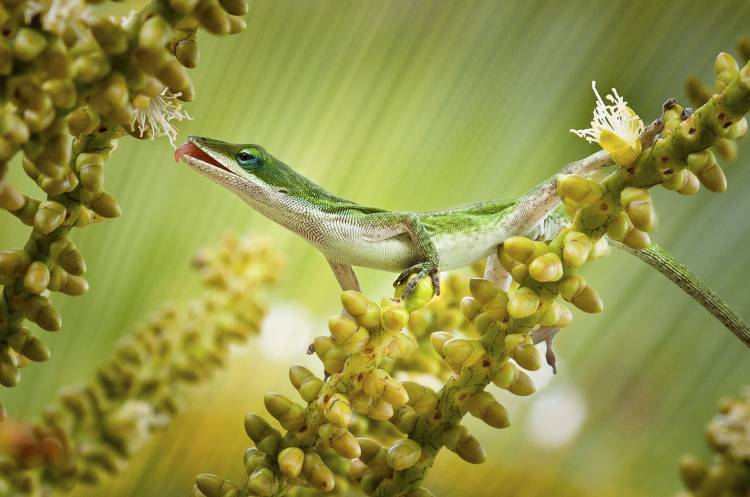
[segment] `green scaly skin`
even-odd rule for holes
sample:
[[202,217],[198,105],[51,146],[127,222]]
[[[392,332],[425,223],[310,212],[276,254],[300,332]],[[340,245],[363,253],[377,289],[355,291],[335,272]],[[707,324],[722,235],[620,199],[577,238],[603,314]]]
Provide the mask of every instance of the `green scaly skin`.
[[[404,294],[410,294],[420,278],[430,275],[439,294],[439,271],[461,268],[492,255],[503,241],[512,236],[551,239],[569,220],[559,208],[559,199],[556,192],[556,175],[542,183],[518,200],[482,202],[448,210],[425,212],[395,212],[361,205],[334,195],[292,169],[257,145],[233,144],[202,137],[190,137],[187,143],[177,149],[175,157],[240,197],[260,213],[306,239],[326,257],[343,290],[360,290],[352,265],[399,273],[394,285],[404,282],[413,274],[419,276],[408,281]],[[721,301],[712,290],[661,248],[642,251],[628,250],[671,279],[717,318],[750,347],[750,332],[744,322]],[[611,157],[602,151],[562,168],[561,174],[585,174],[612,164]]]

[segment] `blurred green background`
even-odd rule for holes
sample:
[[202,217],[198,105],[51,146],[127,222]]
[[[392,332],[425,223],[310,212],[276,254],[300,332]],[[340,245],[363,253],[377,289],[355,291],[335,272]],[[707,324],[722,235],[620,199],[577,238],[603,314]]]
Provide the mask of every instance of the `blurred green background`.
[[[746,1],[573,1],[251,0],[246,32],[221,40],[201,33],[201,63],[193,73],[198,99],[186,107],[195,120],[180,126],[180,140],[190,133],[264,145],[275,155],[334,192],[364,204],[403,210],[425,210],[520,194],[565,164],[597,150],[567,131],[588,126],[593,108],[592,79],[603,92],[614,86],[646,121],[657,116],[666,97],[684,99],[683,82],[692,73],[711,81],[713,59],[720,50],[732,50],[737,36],[750,33],[750,4]],[[107,166],[107,185],[123,206],[123,218],[77,232],[75,239],[88,262],[92,291],[81,298],[54,297],[65,321],[62,332],[44,337],[54,353],[50,363],[28,368],[19,387],[1,393],[12,416],[34,417],[63,385],[86,380],[122,336],[164,301],[183,301],[198,292],[197,279],[187,268],[192,254],[230,229],[271,236],[289,261],[283,284],[274,291],[274,311],[262,336],[236,355],[231,367],[193,394],[181,418],[148,445],[121,476],[101,489],[77,491],[77,495],[188,496],[194,475],[203,471],[239,477],[246,440],[241,424],[245,411],[262,409],[263,391],[291,392],[285,372],[291,362],[309,363],[304,351],[309,336],[324,332],[324,318],[338,311],[338,290],[323,258],[308,245],[260,216],[227,192],[174,161],[168,141],[141,142],[127,138]],[[702,430],[721,396],[735,393],[750,380],[750,353],[704,311],[664,279],[633,258],[615,253],[586,269],[586,276],[606,300],[603,315],[582,316],[556,340],[561,372],[552,379],[548,370],[537,375],[540,393],[521,400],[499,393],[511,412],[514,426],[500,433],[470,422],[489,452],[486,465],[472,467],[445,453],[427,483],[439,496],[555,495],[554,487],[538,490],[544,475],[607,495],[671,495],[678,488],[677,457],[688,450],[705,456]],[[661,190],[655,194],[661,222],[654,236],[715,288],[744,317],[750,319],[750,224],[750,150],[745,142],[739,160],[727,168],[730,190],[719,196],[703,191],[688,199]],[[21,246],[28,232],[6,213],[0,213],[0,247]],[[361,270],[362,287],[372,298],[390,294],[392,275]],[[16,164],[12,178],[19,186],[35,192]],[[536,490],[506,475],[515,472],[537,480]]]

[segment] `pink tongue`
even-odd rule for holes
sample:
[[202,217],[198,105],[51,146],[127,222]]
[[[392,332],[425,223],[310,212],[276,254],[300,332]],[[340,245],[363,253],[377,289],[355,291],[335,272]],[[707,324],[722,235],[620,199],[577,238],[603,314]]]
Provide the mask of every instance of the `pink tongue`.
[[186,143],[176,148],[175,153],[175,161],[179,162],[182,156],[186,155],[197,158],[206,155],[203,151],[193,144],[187,141]]

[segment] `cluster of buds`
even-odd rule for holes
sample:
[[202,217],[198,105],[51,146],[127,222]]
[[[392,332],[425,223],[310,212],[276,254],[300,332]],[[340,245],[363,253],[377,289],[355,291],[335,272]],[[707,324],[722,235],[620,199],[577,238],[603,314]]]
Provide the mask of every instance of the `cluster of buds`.
[[[405,329],[410,315],[401,301],[385,299],[378,305],[357,292],[347,291],[342,294],[342,303],[347,315],[332,317],[328,324],[330,335],[316,337],[309,348],[323,363],[324,378],[301,366],[290,367],[289,379],[306,405],[301,405],[280,394],[268,393],[264,399],[267,410],[284,431],[284,435],[258,414],[248,414],[245,419],[246,432],[255,445],[246,452],[244,460],[248,480],[241,486],[214,475],[199,475],[196,481],[195,494],[213,497],[242,494],[262,496],[281,495],[296,487],[305,487],[323,492],[345,492],[347,485],[346,471],[361,471],[363,480],[375,483],[383,474],[382,468],[370,475],[363,467],[380,448],[376,441],[355,436],[357,418],[363,417],[376,421],[384,421],[398,417],[408,423],[409,416],[404,411],[410,398],[407,386],[380,367],[389,359],[402,359],[413,354],[417,347],[416,341]],[[390,471],[415,463],[414,457],[403,447],[395,446],[384,463]],[[417,298],[425,296],[418,292]]]
[[218,248],[201,253],[195,261],[207,290],[206,295],[184,306],[167,306],[132,334],[126,337],[113,354],[97,371],[95,379],[89,384],[64,390],[57,402],[46,409],[40,422],[33,425],[22,424],[10,419],[0,423],[0,495],[31,497],[69,489],[78,483],[95,484],[121,469],[131,455],[178,412],[181,401],[196,383],[208,380],[213,372],[224,364],[231,346],[240,343],[257,334],[266,311],[263,296],[266,287],[276,281],[280,268],[279,258],[266,242],[228,236]]
[[[717,60],[714,68],[715,72],[716,82],[713,89],[708,85],[696,77],[689,78],[685,85],[686,92],[694,107],[698,107],[708,102],[713,93],[721,91],[736,69],[737,63],[727,53]],[[711,148],[719,157],[726,161],[735,161],[737,156],[737,145],[736,141],[738,137],[737,130],[721,139]],[[750,61],[750,37],[746,36],[740,38],[737,43],[737,50],[743,63]]]
[[[450,273],[441,280],[441,294],[433,298],[424,306],[411,310],[409,317],[409,330],[417,341],[418,347],[414,354],[405,360],[398,360],[391,366],[386,366],[387,370],[401,371],[433,375],[440,379],[444,379],[452,372],[443,360],[437,355],[431,343],[431,334],[437,331],[446,331],[451,332],[460,331],[465,334],[472,335],[473,329],[465,319],[461,310],[461,300],[469,294],[468,280],[464,275],[457,273]],[[426,280],[419,284],[429,285]],[[410,298],[409,303],[410,308],[413,303]]]
[[694,456],[688,455],[683,457],[680,463],[680,475],[687,490],[679,495],[683,497],[743,497],[750,493],[750,389],[737,398],[723,400],[720,405],[719,414],[709,423],[706,433],[706,440],[716,455],[708,465]]
[[[507,311],[512,297],[488,280],[476,278],[470,280],[456,275],[450,278],[457,293],[468,286],[471,294],[456,302],[461,314],[445,320],[456,331],[435,331],[429,334],[429,343],[450,375],[440,392],[416,381],[396,379],[416,369],[398,367],[414,358],[420,342],[411,331],[412,327],[424,335],[424,316],[420,314],[433,292],[429,279],[423,279],[406,301],[385,299],[379,306],[356,292],[345,292],[341,298],[346,314],[329,319],[330,335],[317,337],[310,348],[322,362],[325,373],[322,378],[300,365],[290,368],[290,380],[307,405],[300,405],[280,394],[268,394],[265,399],[266,408],[282,430],[255,414],[247,415],[244,428],[255,445],[246,452],[244,462],[249,479],[240,485],[215,475],[203,474],[196,479],[195,494],[213,497],[237,495],[276,496],[298,491],[299,486],[343,495],[352,483],[369,495],[426,497],[432,494],[420,484],[440,448],[445,446],[470,463],[482,463],[486,455],[479,442],[459,421],[467,412],[498,430],[510,426],[507,410],[484,388],[492,382],[514,395],[527,396],[536,390],[526,371],[539,369],[543,363],[530,335],[534,328],[527,317],[513,319]],[[454,303],[435,310],[434,318],[453,314]],[[378,423],[389,423],[390,430],[379,429]],[[393,358],[389,372],[384,367]]]
[[[14,386],[20,379],[19,368],[31,361],[46,361],[50,352],[23,326],[26,319],[51,332],[60,329],[63,320],[48,298],[52,291],[77,296],[87,291],[84,260],[69,237],[71,229],[120,215],[120,206],[103,185],[103,163],[109,159],[119,137],[129,134],[138,138],[152,138],[166,134],[172,142],[177,134],[172,121],[186,118],[180,103],[193,100],[194,90],[186,69],[197,66],[198,54],[195,35],[200,26],[216,34],[233,34],[243,29],[247,0],[153,0],[144,9],[119,20],[98,16],[85,0],[3,0],[0,4],[0,190],[0,206],[32,229],[24,249],[0,251],[0,386]],[[20,150],[24,172],[39,186],[44,198],[31,198],[17,191],[6,179],[8,164]]]
[[[750,64],[740,70],[738,63],[728,54],[722,53],[716,59],[716,92],[697,110],[682,107],[672,98],[665,103],[662,117],[651,126],[651,134],[646,138],[638,117],[618,95],[607,97],[618,105],[606,106],[601,111],[607,119],[597,120],[595,116],[594,128],[575,132],[599,142],[605,150],[610,151],[611,134],[619,132],[619,148],[610,152],[619,167],[602,181],[575,175],[563,175],[558,180],[558,193],[572,222],[572,228],[587,235],[594,241],[606,236],[633,249],[645,249],[651,245],[649,234],[656,224],[656,216],[649,189],[661,184],[665,189],[687,195],[696,193],[701,185],[713,192],[724,192],[727,187],[726,177],[709,148],[717,144],[721,139],[734,140],[745,134],[748,126],[744,115],[750,108]],[[618,121],[630,121],[630,126],[613,127],[597,126],[598,121]],[[622,143],[630,143],[630,154],[622,154]],[[631,132],[621,131],[626,128]]]
[[[479,441],[460,423],[467,413],[500,430],[511,423],[505,407],[485,388],[491,383],[513,395],[526,396],[536,391],[528,372],[542,368],[542,357],[535,345],[550,338],[573,321],[571,308],[559,302],[558,296],[583,312],[596,313],[603,309],[602,299],[577,271],[588,261],[606,254],[609,237],[638,250],[649,246],[648,232],[654,227],[655,215],[648,189],[658,184],[683,193],[693,193],[701,183],[712,191],[724,191],[727,181],[708,149],[722,137],[738,137],[747,129],[743,115],[750,109],[750,64],[741,71],[722,54],[718,57],[722,66],[720,90],[695,112],[685,111],[672,100],[665,105],[663,118],[645,130],[640,119],[616,92],[602,100],[599,96],[591,129],[576,133],[602,145],[618,166],[600,181],[580,176],[562,176],[556,184],[566,212],[555,213],[563,227],[544,242],[519,236],[509,238],[498,248],[497,259],[511,277],[509,286],[497,269],[489,266],[488,279],[474,278],[465,284],[450,284],[449,298],[428,305],[433,289],[429,277],[418,282],[412,295],[402,300],[384,300],[380,307],[357,292],[345,292],[342,297],[346,314],[329,320],[330,336],[317,337],[309,349],[323,361],[323,378],[303,367],[292,367],[289,378],[307,405],[298,404],[280,394],[268,394],[265,405],[282,430],[255,414],[247,415],[245,429],[255,445],[245,453],[246,482],[238,484],[215,475],[199,475],[194,488],[195,497],[274,496],[306,494],[300,488],[344,494],[353,482],[366,494],[381,497],[426,497],[433,495],[421,485],[441,448],[448,448],[469,463],[482,463],[486,457]],[[446,380],[439,392],[407,377],[413,372],[429,372]],[[426,337],[442,365],[431,367],[434,356],[425,356]],[[554,354],[548,349],[547,362],[554,366]],[[402,295],[403,285],[396,289],[396,298]]]

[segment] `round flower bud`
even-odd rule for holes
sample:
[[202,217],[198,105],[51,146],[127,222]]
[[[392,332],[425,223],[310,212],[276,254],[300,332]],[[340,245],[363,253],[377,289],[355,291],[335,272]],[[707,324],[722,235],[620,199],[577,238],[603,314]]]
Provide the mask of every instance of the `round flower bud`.
[[34,261],[29,266],[26,271],[23,282],[25,288],[30,292],[38,295],[46,290],[50,282],[50,273],[48,267],[42,261]]
[[296,447],[289,447],[280,452],[278,459],[279,469],[286,478],[293,479],[297,478],[301,472],[305,454],[302,450]]
[[559,280],[563,274],[562,262],[557,254],[549,252],[534,259],[529,266],[529,275],[536,280],[540,282],[549,282]]
[[327,420],[335,426],[344,427],[348,426],[351,422],[352,416],[352,408],[347,398],[343,395],[338,393],[331,396],[324,408],[324,414]]
[[[431,300],[435,293],[435,289],[430,276],[425,276],[419,280],[413,291],[408,297],[404,298],[404,307],[409,313],[425,306]],[[395,298],[402,298],[405,289],[409,282],[418,277],[415,273],[404,282],[395,288]]]
[[575,268],[584,264],[588,259],[592,246],[591,240],[586,234],[576,231],[570,231],[564,236],[563,253],[563,259],[567,265]]
[[539,306],[540,301],[538,296],[534,291],[529,288],[524,287],[520,287],[511,297],[508,304],[508,312],[513,319],[522,319],[535,313]]
[[418,462],[421,456],[422,452],[421,446],[415,441],[410,439],[401,439],[394,443],[387,451],[386,459],[389,466],[396,471],[402,471],[412,467]]

